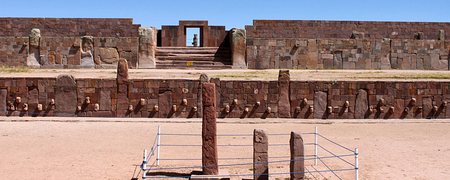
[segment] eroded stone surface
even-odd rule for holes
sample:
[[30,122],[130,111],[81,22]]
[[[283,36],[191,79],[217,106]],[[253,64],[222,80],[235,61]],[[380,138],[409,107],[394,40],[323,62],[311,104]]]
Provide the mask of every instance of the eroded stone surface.
[[81,61],[80,65],[83,67],[93,67],[95,66],[94,59],[94,51],[93,53],[94,47],[94,41],[92,36],[83,36],[81,39]]
[[246,68],[246,50],[246,33],[245,29],[240,29],[234,28],[230,30],[230,46],[231,48],[233,68]]
[[319,92],[315,92],[314,97],[314,107],[313,105],[314,111],[314,118],[317,119],[323,119],[326,112],[327,106],[327,94],[326,92],[318,91]]
[[36,67],[40,67],[40,49],[41,33],[39,29],[35,28],[33,28],[30,33],[29,38],[29,53],[27,59],[27,66]]
[[98,48],[98,50],[96,53],[97,58],[96,59],[96,63],[97,65],[106,64],[117,64],[119,60],[119,53],[116,48]]
[[217,129],[216,124],[216,96],[215,83],[203,83],[202,86],[203,115],[202,128],[202,155],[203,175],[218,175],[218,165],[217,144],[217,140],[216,133]]
[[253,169],[254,179],[257,180],[267,180],[269,179],[268,172],[269,174],[268,157],[268,138],[265,132],[262,130],[255,129],[254,131],[253,146]]
[[299,133],[291,132],[290,141],[290,150],[291,158],[290,167],[290,171],[292,174],[290,175],[290,179],[295,180],[304,179],[305,173],[304,175],[305,170],[304,165],[304,147],[303,140],[300,134]]
[[155,68],[156,66],[156,60],[155,56],[157,43],[157,29],[153,27],[149,27],[151,28],[140,28],[139,31],[139,60],[138,64],[139,68]]
[[366,90],[361,89],[359,90],[358,91],[356,96],[355,111],[355,118],[358,119],[362,119],[366,118],[367,112],[369,108],[368,95]]
[[55,85],[55,107],[56,107],[55,111],[64,115],[68,115],[73,116],[76,110],[77,104],[77,87],[76,82],[74,77],[70,75],[61,75],[57,77]]
[[291,87],[289,86],[290,82],[290,77],[289,70],[280,70],[279,73],[278,81],[279,87],[279,92],[278,111],[279,117],[284,118],[289,118],[291,117],[290,110],[289,89]]

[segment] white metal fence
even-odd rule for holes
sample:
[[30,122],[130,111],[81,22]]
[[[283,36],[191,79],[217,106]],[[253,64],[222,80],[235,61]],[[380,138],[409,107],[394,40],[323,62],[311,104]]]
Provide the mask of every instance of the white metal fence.
[[[301,133],[302,136],[305,135],[313,136],[314,141],[309,143],[304,143],[304,147],[312,146],[313,150],[313,154],[310,155],[306,154],[302,160],[307,161],[313,161],[313,165],[305,166],[305,172],[271,172],[267,174],[261,174],[259,175],[278,176],[288,176],[294,173],[301,173],[309,176],[315,179],[319,177],[328,178],[324,175],[327,173],[331,173],[331,177],[343,180],[342,173],[354,173],[354,179],[358,180],[359,174],[359,164],[358,160],[359,156],[358,148],[351,149],[340,144],[326,137],[318,132],[318,128],[316,127],[314,132],[305,133]],[[185,148],[194,147],[196,148],[201,147],[201,144],[191,144],[173,143],[173,144],[161,142],[161,137],[167,136],[190,137],[201,137],[201,134],[171,133],[162,133],[159,125],[153,144],[149,150],[145,149],[144,154],[143,161],[140,167],[141,171],[137,174],[142,173],[141,179],[172,178],[190,178],[190,175],[185,175],[165,176],[155,175],[149,176],[148,173],[160,171],[176,172],[180,170],[193,169],[197,169],[201,170],[204,167],[200,165],[194,166],[163,167],[161,164],[168,161],[186,161],[200,163],[201,165],[201,158],[179,158],[161,157],[161,151],[165,148]],[[300,159],[291,160],[289,156],[270,156],[269,159],[277,159],[269,162],[263,162],[268,164],[287,163],[300,160]],[[253,160],[253,157],[219,157],[218,160],[224,161],[233,160]],[[219,164],[218,167],[230,167],[251,165],[255,164],[252,161],[247,163],[241,163]],[[253,134],[217,134],[218,137],[253,137]],[[218,144],[217,147],[253,147],[253,144]],[[252,177],[255,175],[251,173],[247,173],[245,174],[233,174],[219,175],[216,177]],[[333,168],[324,160],[335,159],[345,168]],[[328,149],[325,144],[335,146],[339,149],[342,149],[339,154]],[[289,144],[269,144],[269,147],[277,146],[281,147],[285,146],[289,148]],[[290,136],[290,134],[270,134],[269,132],[268,137],[277,136]],[[354,156],[354,163],[347,159]],[[325,169],[318,169],[320,163]],[[348,152],[344,154],[342,151]]]

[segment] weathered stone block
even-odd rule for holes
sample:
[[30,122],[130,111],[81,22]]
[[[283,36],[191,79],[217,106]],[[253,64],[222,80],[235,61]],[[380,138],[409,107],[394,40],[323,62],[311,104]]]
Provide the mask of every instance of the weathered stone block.
[[254,131],[253,146],[253,169],[254,179],[257,180],[268,180],[269,178],[268,173],[269,175],[268,156],[268,138],[266,134],[263,130],[259,130],[255,129]]
[[293,132],[291,132],[290,141],[290,154],[291,158],[290,165],[290,174],[291,172],[290,178],[291,180],[295,180],[304,179],[305,175],[304,158],[305,157],[303,140],[300,134]]
[[289,95],[290,85],[289,87],[290,81],[290,77],[289,70],[281,70],[279,71],[278,84],[279,92],[278,111],[278,116],[281,118],[289,118],[291,117],[290,110],[290,104]]
[[216,96],[215,83],[203,83],[202,86],[203,115],[202,122],[202,157],[203,175],[218,175],[218,165],[217,144],[217,140],[216,133],[217,129],[216,124]]
[[355,111],[355,118],[358,119],[363,119],[367,117],[367,113],[369,109],[369,107],[368,94],[366,90],[360,89],[357,94],[356,96]]
[[153,27],[149,27],[151,28],[140,28],[139,31],[139,56],[138,67],[141,68],[155,68],[156,66],[156,57],[155,57],[157,42],[157,29]]
[[230,30],[230,40],[231,56],[233,67],[234,68],[238,68],[242,69],[243,68],[247,68],[246,61],[245,62],[246,52],[246,33],[245,29],[240,29],[234,28]]

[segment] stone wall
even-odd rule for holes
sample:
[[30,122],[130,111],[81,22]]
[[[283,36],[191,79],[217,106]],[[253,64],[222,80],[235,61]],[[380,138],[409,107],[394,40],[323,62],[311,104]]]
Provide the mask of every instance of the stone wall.
[[299,20],[254,20],[252,26],[246,26],[248,38],[332,38],[338,38],[347,39],[351,38],[352,34],[356,32],[363,34],[365,38],[376,39],[390,38],[393,39],[414,39],[417,32],[422,32],[422,39],[438,39],[440,30],[444,30],[445,36],[450,38],[450,23],[420,22],[387,22],[365,21],[321,21]]
[[[40,42],[38,48],[38,57],[41,68],[80,68],[82,56],[81,52],[82,46],[82,37],[40,37]],[[130,68],[136,68],[138,63],[139,39],[138,37],[93,37],[93,48],[92,52],[94,67],[95,65],[99,68],[115,68],[120,57],[128,60]],[[27,57],[32,54],[32,50],[29,47],[29,37],[0,37],[0,61],[3,66],[27,66]]]
[[450,23],[417,23],[395,22],[368,22],[346,21],[309,21],[255,20],[253,26],[247,26],[247,63],[249,69],[275,69],[279,68],[290,69],[391,69],[420,70],[449,70],[449,57],[450,42],[444,39],[449,36],[450,28]]
[[[290,81],[287,86],[277,81],[223,81],[216,79],[210,80],[217,85],[217,114],[219,118],[269,118],[286,117],[287,113],[291,118],[306,119],[351,119],[355,118],[380,119],[405,118],[409,119],[436,118],[450,118],[450,105],[446,105],[450,98],[450,81],[431,82],[427,81],[320,81]],[[185,118],[195,118],[200,117],[201,100],[199,98],[199,80],[167,80],[145,79],[129,79],[123,88],[119,88],[116,79],[74,79],[69,76],[63,76],[56,78],[0,78],[0,114],[8,116],[72,116],[105,117]],[[283,95],[286,87],[288,87],[288,103],[280,103]],[[25,111],[25,102],[28,106]]]
[[276,69],[280,68],[285,69],[390,69],[413,70],[449,70],[449,59],[450,41],[433,40],[393,39],[332,39],[328,38],[318,39],[286,38],[274,39],[270,38],[266,39],[261,38],[247,39],[247,60],[248,68],[253,69]]
[[0,37],[28,37],[29,34],[32,28],[40,29],[43,37],[60,37],[83,36],[106,37],[138,37],[138,30],[140,25],[133,24],[133,19],[129,18],[0,18]]

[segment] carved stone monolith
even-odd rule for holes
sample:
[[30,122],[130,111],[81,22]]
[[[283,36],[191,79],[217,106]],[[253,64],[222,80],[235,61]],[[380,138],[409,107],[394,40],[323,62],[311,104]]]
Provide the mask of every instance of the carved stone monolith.
[[293,132],[291,132],[290,141],[290,155],[291,153],[290,170],[291,173],[290,178],[292,180],[303,180],[305,175],[304,160],[304,147],[303,140],[300,134]]
[[202,103],[203,107],[202,130],[202,155],[203,175],[218,175],[218,163],[217,144],[217,140],[216,133],[217,129],[216,124],[216,92],[214,83],[202,83]]
[[147,28],[140,28],[139,31],[139,58],[138,67],[141,68],[155,68],[156,66],[156,61],[155,54],[156,56],[157,36],[157,29],[154,27],[151,27]]
[[253,146],[253,169],[254,179],[257,180],[267,180],[269,179],[268,172],[269,174],[268,157],[268,138],[266,134],[263,130],[259,130],[255,129],[254,131]]
[[233,68],[243,69],[247,68],[246,61],[246,33],[245,29],[240,29],[234,28],[230,30],[230,42],[232,62]]

